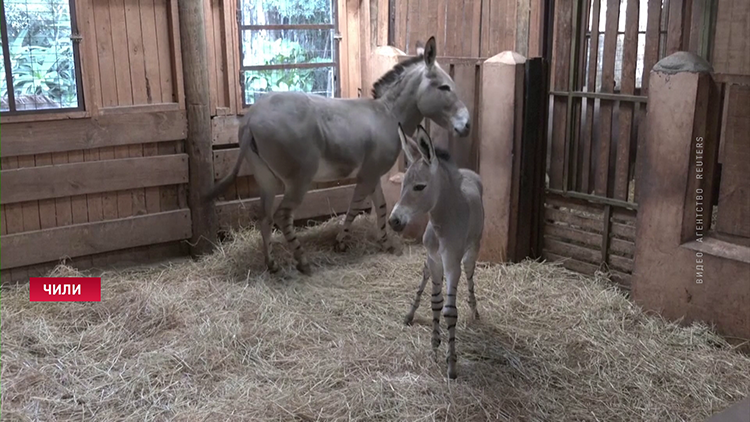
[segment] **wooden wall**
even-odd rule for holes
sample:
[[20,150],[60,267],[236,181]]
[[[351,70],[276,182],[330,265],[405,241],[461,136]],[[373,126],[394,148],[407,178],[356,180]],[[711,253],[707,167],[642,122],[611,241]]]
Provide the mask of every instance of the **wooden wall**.
[[101,266],[120,261],[142,262],[149,259],[183,252],[179,241],[190,237],[191,225],[185,197],[188,169],[183,147],[187,124],[185,117],[176,2],[168,0],[110,1],[78,0],[76,10],[81,41],[81,64],[86,112],[2,116],[1,176],[3,184],[0,212],[2,216],[2,280],[21,280],[50,268],[59,258],[68,256],[81,267]]

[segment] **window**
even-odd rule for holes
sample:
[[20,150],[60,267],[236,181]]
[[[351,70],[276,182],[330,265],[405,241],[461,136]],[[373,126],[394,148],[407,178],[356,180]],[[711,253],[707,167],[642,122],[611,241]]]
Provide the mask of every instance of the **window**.
[[240,0],[240,38],[241,70],[240,79],[243,90],[243,106],[252,105],[262,94],[273,91],[301,91],[331,97],[339,95],[338,61],[336,33],[336,0]]
[[83,108],[82,93],[80,86],[81,75],[80,71],[78,44],[75,40],[76,29],[73,4],[75,0],[2,0],[1,17],[2,64],[0,69],[3,80],[0,86],[0,111],[3,115],[45,111],[78,110]]

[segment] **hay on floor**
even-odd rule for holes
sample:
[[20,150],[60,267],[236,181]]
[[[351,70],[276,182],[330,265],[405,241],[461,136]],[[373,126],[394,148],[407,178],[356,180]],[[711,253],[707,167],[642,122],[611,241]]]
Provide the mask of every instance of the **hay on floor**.
[[[420,245],[404,245],[402,257],[379,252],[373,221],[359,218],[353,226],[354,241],[348,254],[336,254],[332,248],[338,220],[299,233],[316,272],[310,278],[298,276],[279,234],[274,247],[283,272],[275,277],[265,273],[257,231],[239,231],[214,254],[198,262],[187,261],[145,269],[104,273],[102,303],[29,303],[27,286],[8,287],[2,290],[2,420],[71,420],[290,421],[294,420],[425,421],[700,421],[747,395],[750,390],[750,361],[701,324],[682,328],[643,313],[603,280],[581,277],[556,265],[527,262],[516,265],[480,266],[475,278],[481,320],[469,323],[465,281],[461,280],[457,342],[459,379],[449,383],[445,377],[445,336],[436,361],[430,347],[431,317],[427,293],[411,328],[402,323],[420,277],[424,253]],[[56,270],[60,274],[76,273],[63,265]]]

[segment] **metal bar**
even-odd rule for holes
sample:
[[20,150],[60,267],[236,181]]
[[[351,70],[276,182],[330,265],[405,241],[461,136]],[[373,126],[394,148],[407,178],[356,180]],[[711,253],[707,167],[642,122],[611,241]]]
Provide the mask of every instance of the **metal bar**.
[[593,92],[577,91],[570,92],[566,91],[549,91],[550,95],[567,97],[570,96],[577,98],[586,98],[626,102],[637,102],[646,103],[648,98],[647,96],[643,96],[622,94],[613,94]]
[[302,69],[318,68],[329,67],[333,67],[338,64],[335,62],[322,62],[320,63],[295,63],[272,65],[241,66],[243,67],[239,68],[243,71],[268,70]]
[[240,30],[326,30],[335,29],[335,24],[300,24],[296,25],[292,24],[276,24],[274,25],[240,25]]
[[633,210],[638,210],[638,204],[634,202],[629,202],[605,197],[572,191],[565,192],[561,190],[549,188],[545,188],[546,193],[561,196],[567,198],[586,200],[596,204],[609,205],[620,207]]
[[3,4],[0,11],[1,27],[0,29],[3,46],[3,50],[5,73],[8,95],[8,102],[9,110],[11,113],[16,111],[15,96],[14,87],[12,81],[12,72],[10,56],[10,49],[7,30],[7,24],[4,6]]
[[332,0],[332,17],[334,25],[334,36],[332,48],[333,60],[336,64],[333,71],[334,75],[334,89],[333,96],[337,98],[341,97],[340,70],[340,59],[341,55],[340,50],[341,37],[339,32],[338,17],[338,0]]

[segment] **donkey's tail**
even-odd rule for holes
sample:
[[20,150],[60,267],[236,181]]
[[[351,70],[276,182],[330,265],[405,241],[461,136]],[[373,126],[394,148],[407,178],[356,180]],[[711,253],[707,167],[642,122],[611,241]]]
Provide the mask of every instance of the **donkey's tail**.
[[206,202],[212,200],[227,188],[227,186],[234,182],[238,174],[247,153],[254,143],[254,139],[250,130],[249,125],[244,122],[240,122],[238,130],[239,152],[237,160],[231,172],[226,176],[214,185],[211,191],[203,196],[203,200]]

